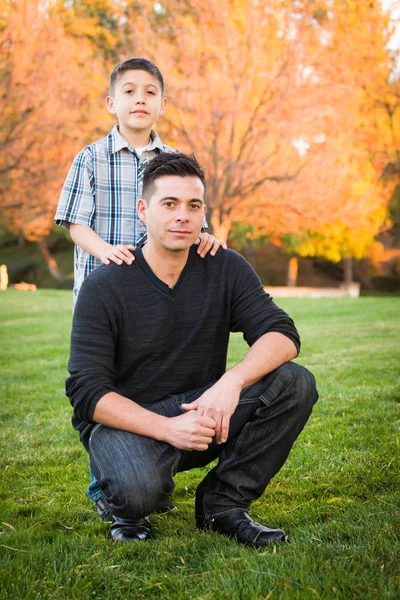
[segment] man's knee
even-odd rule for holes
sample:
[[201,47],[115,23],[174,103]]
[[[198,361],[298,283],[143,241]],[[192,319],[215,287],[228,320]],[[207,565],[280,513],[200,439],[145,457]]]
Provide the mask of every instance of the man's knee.
[[294,409],[302,411],[309,414],[318,398],[318,395],[314,376],[305,368],[293,362],[287,362],[280,366],[267,376],[263,382],[266,386],[260,396],[260,398],[266,406],[272,406],[283,402]]
[[293,392],[293,394],[300,406],[307,410],[307,407],[310,411],[318,399],[318,394],[314,375],[306,368],[294,362],[287,362],[279,368],[281,372],[280,376],[284,378],[285,385]]
[[89,449],[92,469],[101,490],[103,499],[110,511],[120,518],[139,518],[157,510],[161,502],[168,498],[174,487],[174,483],[172,478],[173,466],[176,456],[168,445],[163,446],[154,440],[126,432],[113,429],[102,426],[98,426],[90,438]]
[[163,480],[161,476],[156,472],[142,473],[138,477],[137,473],[129,473],[129,470],[123,472],[116,470],[112,480],[106,481],[100,481],[104,499],[111,510],[116,516],[127,519],[136,519],[144,517],[157,510],[168,499],[174,488],[174,484],[172,479],[168,482]]

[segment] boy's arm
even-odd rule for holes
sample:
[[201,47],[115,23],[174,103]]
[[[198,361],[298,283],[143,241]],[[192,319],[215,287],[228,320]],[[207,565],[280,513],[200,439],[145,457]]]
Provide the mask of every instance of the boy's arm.
[[114,246],[108,243],[99,236],[96,232],[86,225],[70,223],[70,234],[73,241],[85,251],[101,260],[103,264],[109,264],[113,262],[119,265],[123,263],[132,264],[134,257],[130,251],[135,249],[133,245],[120,245]]

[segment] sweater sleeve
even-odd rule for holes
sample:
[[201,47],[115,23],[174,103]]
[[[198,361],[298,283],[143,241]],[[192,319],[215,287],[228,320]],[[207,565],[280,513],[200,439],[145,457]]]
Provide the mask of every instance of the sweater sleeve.
[[293,321],[284,310],[278,307],[268,293],[264,289],[259,278],[249,263],[241,255],[235,254],[235,264],[230,267],[229,271],[234,274],[232,290],[233,299],[232,299],[231,332],[242,332],[245,340],[251,346],[264,334],[270,332],[278,332],[289,338],[300,352],[300,338]]
[[88,422],[93,422],[93,414],[97,403],[107,392],[118,392],[115,383],[114,361],[117,338],[117,330],[115,317],[111,312],[107,304],[103,291],[93,277],[88,277],[81,288],[74,313],[72,328],[70,355],[68,366],[70,375],[66,382],[66,393],[74,409],[74,416],[81,421]]

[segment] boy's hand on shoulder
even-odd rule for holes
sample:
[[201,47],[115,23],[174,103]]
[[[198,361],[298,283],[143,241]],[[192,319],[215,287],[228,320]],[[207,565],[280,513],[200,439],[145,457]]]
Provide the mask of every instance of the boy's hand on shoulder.
[[221,246],[225,251],[227,248],[227,244],[218,240],[212,235],[206,232],[201,232],[194,244],[199,246],[197,252],[203,259],[209,251],[211,256],[214,256]]
[[135,246],[131,245],[124,245],[120,244],[115,246],[110,245],[108,251],[101,258],[102,263],[107,265],[113,262],[119,265],[125,263],[129,265],[132,264],[135,258],[131,251],[135,251]]

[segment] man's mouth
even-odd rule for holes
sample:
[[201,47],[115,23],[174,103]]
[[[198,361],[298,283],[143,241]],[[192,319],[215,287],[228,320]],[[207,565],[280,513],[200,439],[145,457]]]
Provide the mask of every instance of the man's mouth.
[[146,115],[148,114],[147,111],[141,110],[134,110],[136,111],[131,111],[131,114],[142,114]]

